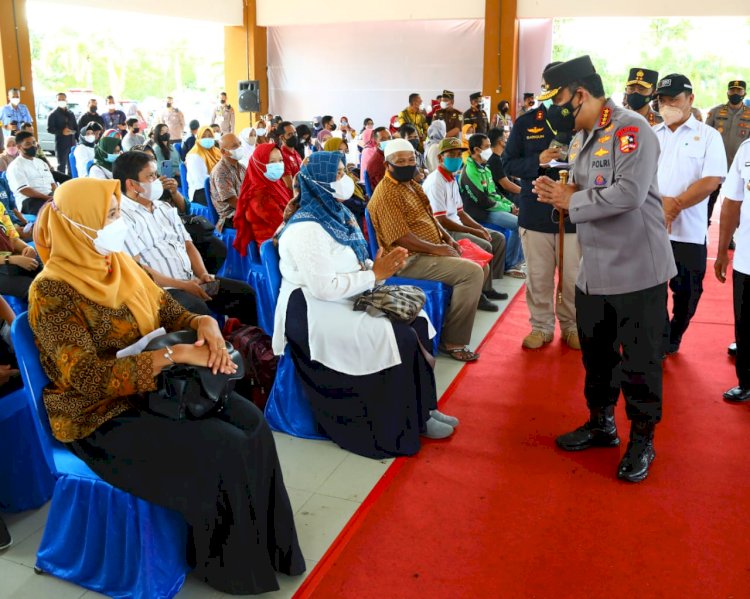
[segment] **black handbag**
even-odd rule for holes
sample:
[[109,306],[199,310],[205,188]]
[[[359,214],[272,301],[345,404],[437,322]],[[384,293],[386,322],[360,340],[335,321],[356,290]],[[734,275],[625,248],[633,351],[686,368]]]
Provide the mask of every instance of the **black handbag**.
[[189,214],[181,216],[182,222],[191,238],[194,243],[209,242],[214,235],[215,227],[209,220],[202,216],[196,215],[190,215]]
[[[236,381],[244,377],[244,362],[241,355],[230,343],[226,343],[230,357],[239,369],[233,374],[213,373],[209,368],[182,364],[175,364],[163,370],[159,375],[158,390],[149,394],[148,399],[150,411],[175,420],[200,419],[220,412],[234,389]],[[146,346],[145,351],[152,351],[179,344],[194,344],[198,336],[194,330],[184,330],[163,335],[154,339]]]

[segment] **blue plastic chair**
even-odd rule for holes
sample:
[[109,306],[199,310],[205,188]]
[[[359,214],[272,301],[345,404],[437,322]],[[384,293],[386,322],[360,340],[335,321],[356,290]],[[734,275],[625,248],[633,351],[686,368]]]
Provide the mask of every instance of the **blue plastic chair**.
[[16,315],[27,311],[28,307],[28,303],[24,300],[15,296],[9,295],[3,295],[3,297],[8,304]]
[[36,569],[111,597],[141,599],[174,597],[183,585],[188,568],[186,561],[187,524],[180,514],[138,498],[110,485],[99,477],[82,461],[52,436],[42,397],[43,388],[50,382],[42,368],[27,317],[25,313],[16,318],[12,327],[12,337],[37,438],[40,442],[47,466],[56,479],[51,504],[40,547],[37,552]]
[[[436,331],[436,335],[433,339],[433,354],[437,354],[445,313],[447,312],[452,294],[452,287],[439,281],[423,279],[414,279],[399,277],[392,277],[387,280],[387,284],[400,285],[412,285],[420,287],[426,295],[426,302],[423,309],[428,316]],[[365,208],[365,217],[368,233],[368,243],[370,254],[374,258],[379,248],[375,231],[368,210]]]
[[94,160],[91,160],[87,162],[86,167],[87,177],[90,173],[90,171],[94,163]]
[[371,198],[373,194],[373,189],[370,182],[369,173],[365,170],[363,174],[363,180],[365,187],[365,189],[367,196]]
[[69,165],[72,178],[78,178],[79,176],[76,161],[74,155],[74,151],[76,146],[73,146],[70,151],[68,158]]
[[173,145],[173,149],[176,151],[179,156],[181,156],[181,152],[182,144],[181,142],[175,142]]
[[[305,394],[291,355],[288,349],[279,359],[275,380],[265,408],[265,417],[272,429],[298,437],[312,439],[328,439],[318,429],[311,407]],[[279,267],[279,254],[272,240],[267,240],[260,246],[260,255],[267,272],[267,287],[269,298],[274,309],[278,301],[281,283],[281,275]]]
[[216,221],[213,220],[213,217],[208,207],[197,203],[191,202],[189,205],[189,214],[197,216],[201,216],[205,218],[214,225],[216,225]]
[[180,189],[181,193],[186,200],[192,200],[189,196],[189,189],[187,179],[187,170],[184,162],[181,162],[179,167],[180,177]]
[[204,179],[204,191],[205,193],[207,206],[212,215],[214,224],[218,222],[220,217],[212,201],[211,196],[210,175]]

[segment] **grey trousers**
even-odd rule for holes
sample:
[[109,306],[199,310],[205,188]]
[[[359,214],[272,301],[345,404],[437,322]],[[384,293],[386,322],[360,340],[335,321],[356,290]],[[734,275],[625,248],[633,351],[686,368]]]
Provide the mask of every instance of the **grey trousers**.
[[485,277],[484,271],[479,265],[466,259],[422,254],[413,254],[408,258],[405,266],[398,272],[397,276],[410,278],[440,281],[453,287],[452,297],[448,311],[444,319],[442,335],[442,342],[447,344],[466,345],[470,342],[474,320]]

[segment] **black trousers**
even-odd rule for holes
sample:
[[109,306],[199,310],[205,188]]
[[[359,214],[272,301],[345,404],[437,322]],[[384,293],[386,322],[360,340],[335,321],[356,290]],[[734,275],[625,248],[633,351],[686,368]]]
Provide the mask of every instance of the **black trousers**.
[[715,191],[710,194],[709,198],[707,216],[708,214],[708,226],[710,226],[713,212],[716,203],[721,190],[721,183]]
[[21,204],[21,210],[23,214],[30,214],[36,216],[41,209],[47,201],[39,198],[34,198],[24,197]]
[[[739,386],[744,389],[750,389],[750,276],[734,270],[733,275],[733,296],[734,302],[735,336],[737,347],[735,366]],[[748,305],[748,309],[743,311],[743,305]]]
[[[216,273],[221,269],[226,259],[227,253],[227,249],[222,239],[212,234],[206,239],[201,240],[201,238],[191,238],[202,258],[207,271],[211,273]],[[190,227],[188,231],[190,234]]]
[[18,273],[11,275],[0,274],[0,295],[8,295],[16,297],[28,302],[28,291],[31,284],[38,273],[41,272],[41,268],[30,272],[20,268]]
[[658,423],[662,414],[662,372],[663,334],[667,317],[667,285],[665,283],[641,291],[615,295],[588,295],[576,287],[576,306],[578,331],[582,349],[583,363],[586,371],[584,393],[589,409],[601,408],[616,404],[621,389],[626,401],[626,412],[630,420]]
[[210,315],[214,313],[236,318],[244,324],[257,325],[257,314],[255,292],[248,284],[233,279],[217,278],[220,283],[219,293],[207,302],[183,290],[173,289],[168,290],[174,299],[189,311],[198,314]]
[[57,171],[64,174],[68,174],[69,162],[69,155],[72,147],[73,147],[75,139],[73,136],[56,136],[55,147],[56,157],[58,162]]
[[668,342],[671,349],[676,350],[679,346],[686,330],[697,309],[700,298],[703,292],[703,281],[706,272],[707,254],[707,245],[671,241],[671,243],[677,268],[677,275],[670,280],[669,286],[673,293],[673,303],[672,316],[669,326],[669,337]]

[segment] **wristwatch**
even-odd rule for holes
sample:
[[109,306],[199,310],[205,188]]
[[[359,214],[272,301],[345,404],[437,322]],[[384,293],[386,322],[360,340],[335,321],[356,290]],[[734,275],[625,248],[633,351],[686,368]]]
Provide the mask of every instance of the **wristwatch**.
[[5,265],[9,265],[10,263],[10,255],[8,254],[6,254],[5,259]]
[[172,348],[169,346],[165,346],[166,351],[164,355],[164,358],[168,360],[173,364],[176,364],[172,356],[174,352]]

